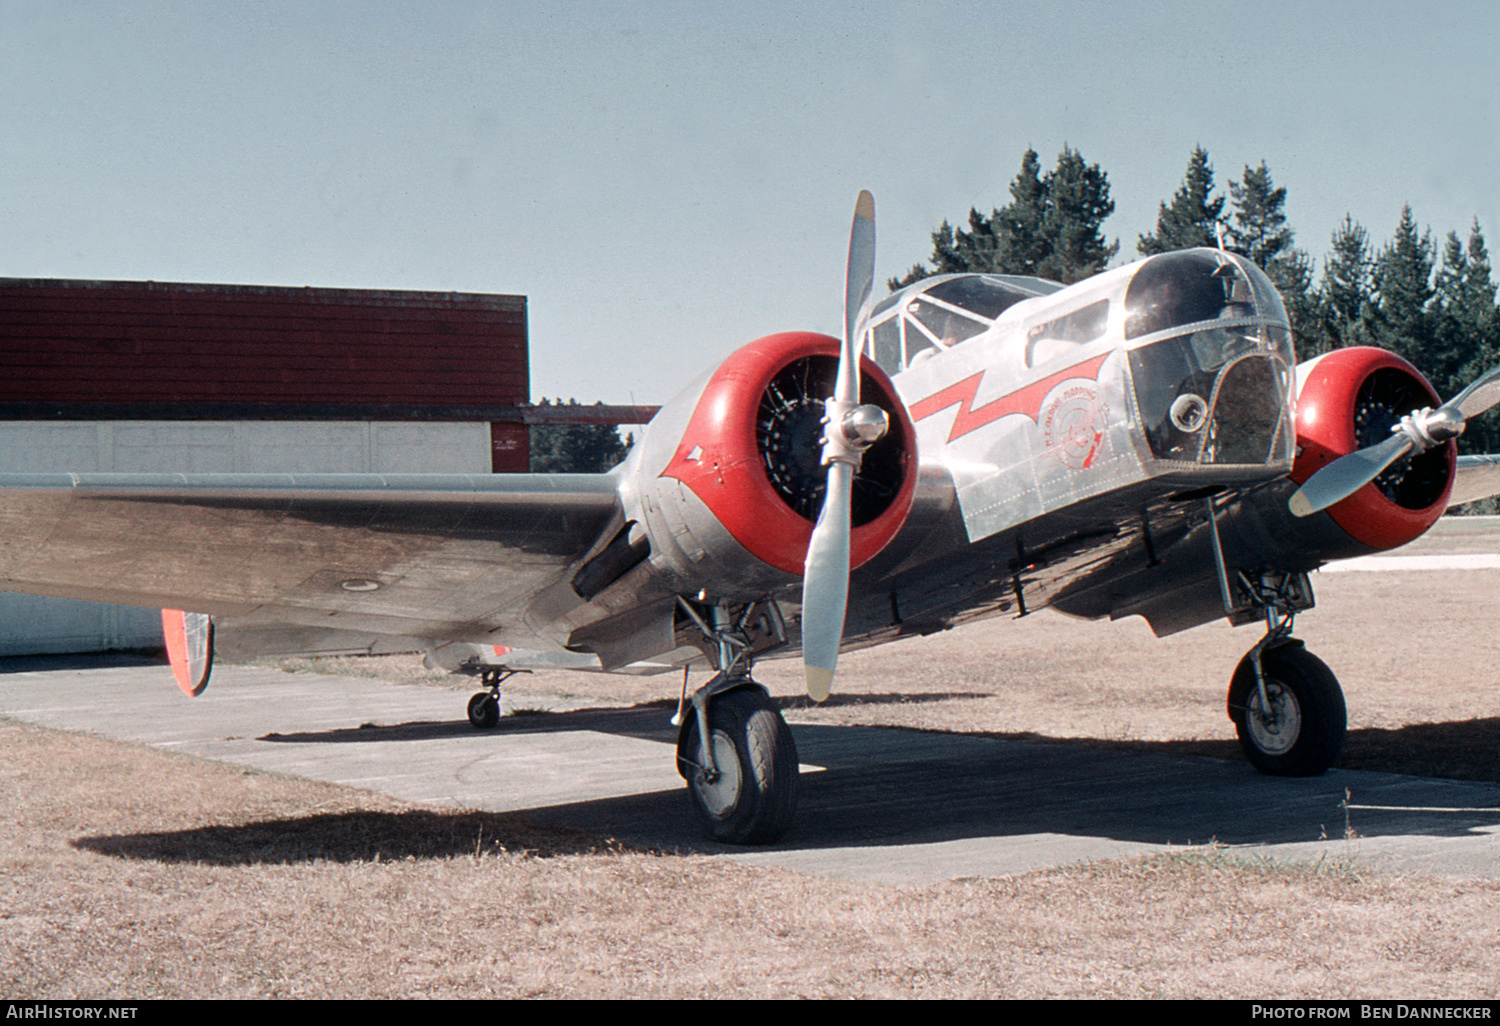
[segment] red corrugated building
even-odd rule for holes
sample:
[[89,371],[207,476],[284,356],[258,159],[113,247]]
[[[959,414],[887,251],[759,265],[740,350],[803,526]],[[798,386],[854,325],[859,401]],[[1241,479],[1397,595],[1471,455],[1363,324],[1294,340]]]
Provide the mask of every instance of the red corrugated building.
[[523,296],[169,283],[0,279],[0,421],[464,421],[490,424],[492,471],[525,472],[529,467],[524,405],[529,401],[526,300]]

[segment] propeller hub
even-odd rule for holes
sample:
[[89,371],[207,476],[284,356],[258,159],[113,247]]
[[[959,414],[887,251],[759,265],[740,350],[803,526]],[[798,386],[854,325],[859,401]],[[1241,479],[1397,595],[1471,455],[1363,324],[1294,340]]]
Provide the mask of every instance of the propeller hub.
[[886,435],[889,429],[889,416],[884,409],[872,404],[860,405],[830,397],[825,403],[823,450],[822,463],[826,465],[836,462],[846,463],[857,468],[866,449]]
[[1401,422],[1393,427],[1391,431],[1404,433],[1412,441],[1419,451],[1425,451],[1462,434],[1466,426],[1466,419],[1462,413],[1451,405],[1446,404],[1434,410],[1427,408],[1404,417]]
[[888,413],[878,406],[871,404],[864,404],[845,412],[840,421],[840,429],[847,444],[853,448],[864,449],[883,438],[889,430],[890,422]]

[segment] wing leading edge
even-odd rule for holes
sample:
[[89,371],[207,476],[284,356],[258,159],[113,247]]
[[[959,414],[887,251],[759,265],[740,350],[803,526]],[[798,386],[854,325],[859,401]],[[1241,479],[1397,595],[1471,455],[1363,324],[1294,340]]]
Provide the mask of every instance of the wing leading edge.
[[240,627],[324,636],[350,634],[508,644],[550,642],[525,621],[526,606],[592,544],[618,510],[617,480],[613,475],[102,474],[0,474],[0,590],[202,612],[232,619]]
[[1457,462],[1456,477],[1449,501],[1450,507],[1494,496],[1500,494],[1500,455],[1493,454],[1459,456]]

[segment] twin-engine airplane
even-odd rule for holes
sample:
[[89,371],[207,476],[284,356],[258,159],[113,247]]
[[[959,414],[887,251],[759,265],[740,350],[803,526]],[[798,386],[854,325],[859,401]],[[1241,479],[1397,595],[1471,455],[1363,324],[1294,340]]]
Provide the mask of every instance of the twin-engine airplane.
[[605,475],[0,475],[0,589],[161,607],[178,683],[193,694],[204,686],[216,644],[221,654],[427,651],[433,664],[485,676],[468,712],[477,727],[496,723],[498,683],[508,671],[538,665],[639,673],[684,669],[706,663],[716,671],[680,717],[677,763],[710,836],[729,842],[774,842],[792,822],[799,759],[789,727],[750,671],[761,655],[802,652],[811,696],[827,697],[840,649],[874,645],[988,616],[1052,608],[1087,619],[1142,615],[1161,636],[1221,618],[1266,626],[1229,683],[1228,710],[1250,762],[1267,774],[1319,775],[1338,758],[1347,719],[1335,676],[1291,635],[1294,615],[1314,605],[1308,573],[1325,562],[1403,545],[1426,531],[1450,504],[1500,492],[1500,464],[1486,457],[1456,459],[1453,440],[1467,419],[1500,401],[1500,372],[1492,372],[1444,405],[1416,369],[1389,351],[1351,347],[1296,365],[1284,304],[1262,271],[1232,252],[1200,248],[1155,256],[1066,287],[1036,278],[978,274],[931,277],[873,304],[874,201],[861,193],[851,235],[843,341],[811,332],[770,335],[741,348],[659,412],[622,466]]

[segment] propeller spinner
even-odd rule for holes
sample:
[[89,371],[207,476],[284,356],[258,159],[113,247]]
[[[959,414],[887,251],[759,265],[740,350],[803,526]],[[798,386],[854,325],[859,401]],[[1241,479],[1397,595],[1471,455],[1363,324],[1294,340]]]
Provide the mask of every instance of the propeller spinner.
[[852,223],[847,267],[843,341],[834,395],[825,402],[822,464],[828,468],[826,495],[809,543],[805,566],[802,618],[804,665],[807,692],[814,701],[823,702],[830,693],[844,627],[849,584],[853,478],[866,449],[885,435],[889,428],[888,414],[875,405],[861,405],[859,356],[855,343],[872,291],[874,274],[875,232],[873,196],[867,191],[860,191]]
[[1455,397],[1436,409],[1427,408],[1407,415],[1392,428],[1392,436],[1376,444],[1348,454],[1322,468],[1308,479],[1289,500],[1289,507],[1294,516],[1305,517],[1336,504],[1376,479],[1390,466],[1408,454],[1424,452],[1462,434],[1469,419],[1500,403],[1500,367],[1496,367],[1473,382]]

